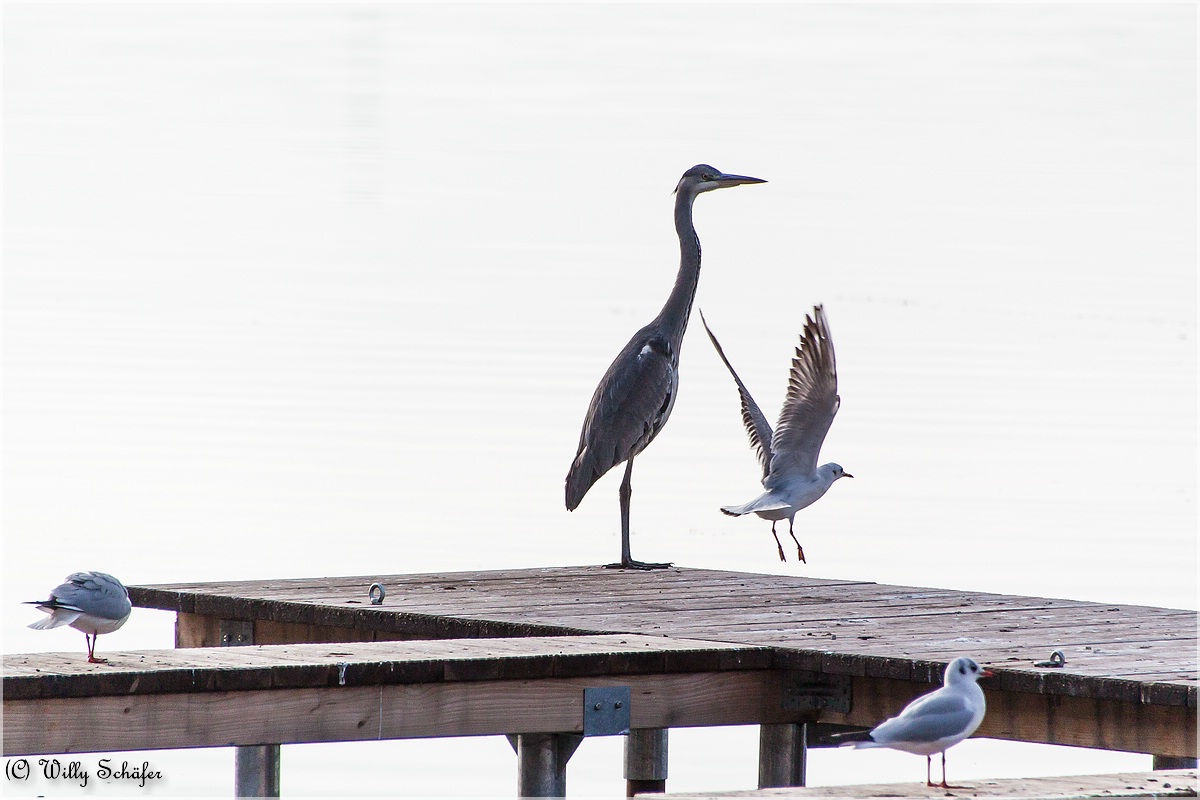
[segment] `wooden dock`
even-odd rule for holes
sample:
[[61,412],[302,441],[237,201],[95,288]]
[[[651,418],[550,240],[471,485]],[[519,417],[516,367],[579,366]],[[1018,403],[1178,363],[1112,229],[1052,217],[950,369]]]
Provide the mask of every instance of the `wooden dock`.
[[1149,773],[1126,773],[1023,779],[975,780],[952,790],[912,783],[776,789],[705,793],[669,793],[662,800],[714,800],[718,798],[764,798],[808,800],[868,800],[875,798],[894,800],[943,800],[947,797],[966,798],[988,798],[996,800],[1087,800],[1091,798],[1177,798],[1197,796],[1197,772],[1193,768]]
[[[518,752],[523,794],[562,793],[566,762],[587,727],[584,690],[621,688],[630,691],[626,776],[632,790],[665,788],[666,732],[670,727],[760,723],[760,787],[803,784],[805,749],[827,725],[872,726],[936,683],[949,659],[967,653],[998,673],[984,685],[990,707],[979,736],[1154,754],[1157,766],[1186,766],[1196,756],[1197,622],[1193,611],[796,577],[688,569],[639,572],[577,567],[502,571],[130,587],[134,605],[177,611],[176,650],[111,654],[108,665],[90,665],[74,656],[7,656],[4,663],[4,754],[239,745],[251,777],[280,743],[508,733]],[[1057,649],[1067,656],[1062,667],[1036,666]],[[372,603],[371,585],[384,588],[382,603]],[[269,794],[269,774],[258,790]]]

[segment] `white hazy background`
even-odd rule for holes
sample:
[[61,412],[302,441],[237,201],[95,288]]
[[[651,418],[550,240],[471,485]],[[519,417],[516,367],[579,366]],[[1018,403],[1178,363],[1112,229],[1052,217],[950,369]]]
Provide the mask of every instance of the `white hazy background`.
[[[678,265],[670,189],[698,161],[770,181],[702,196],[695,207],[705,258],[697,301],[769,417],[777,410],[804,312],[825,302],[838,354],[843,406],[822,453],[854,473],[796,521],[810,564],[780,564],[765,521],[722,517],[716,506],[751,499],[759,489],[732,382],[697,324],[684,341],[681,393],[669,426],[636,464],[633,503],[634,555],[693,566],[1196,608],[1196,11],[1194,5],[674,5],[6,4],[4,8],[4,652],[85,650],[78,632],[26,630],[39,613],[28,606],[75,569],[102,569],[133,583],[377,574],[601,563],[619,555],[616,469],[569,515],[561,491],[593,386],[630,334],[658,312]],[[287,747],[283,751],[284,794],[513,795],[516,762],[502,737]],[[976,740],[950,752],[951,780],[1149,768],[1149,757]],[[754,788],[756,728],[672,730],[671,790]],[[155,794],[231,794],[230,749],[122,754],[164,772]],[[810,784],[920,779],[919,757],[822,749],[811,756]],[[585,742],[567,772],[572,795],[621,795],[620,739]],[[99,650],[172,647],[172,614],[142,610]],[[35,781],[4,786],[9,793],[123,794],[130,785],[75,787]]]

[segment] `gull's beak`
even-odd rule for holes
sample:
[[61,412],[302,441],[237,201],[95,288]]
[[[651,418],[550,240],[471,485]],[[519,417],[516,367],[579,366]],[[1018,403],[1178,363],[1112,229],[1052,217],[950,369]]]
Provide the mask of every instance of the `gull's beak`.
[[850,478],[854,478],[853,474],[843,472],[842,478],[843,477]]
[[765,180],[747,176],[727,174],[722,174],[713,179],[720,189],[736,185],[765,183]]
[[995,676],[995,673],[989,669],[983,668],[980,673],[982,678],[990,678]]

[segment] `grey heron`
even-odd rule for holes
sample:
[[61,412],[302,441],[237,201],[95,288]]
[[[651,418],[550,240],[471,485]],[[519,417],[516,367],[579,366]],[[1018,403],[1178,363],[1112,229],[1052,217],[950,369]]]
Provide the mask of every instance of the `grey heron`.
[[963,656],[954,659],[945,669],[943,686],[912,701],[896,716],[881,723],[870,731],[836,734],[829,738],[860,748],[886,747],[927,757],[927,786],[934,787],[931,777],[931,755],[942,753],[942,782],[935,785],[944,788],[954,788],[947,783],[945,769],[945,751],[970,736],[981,725],[986,713],[985,695],[977,682],[980,678],[993,677],[992,671],[981,667],[973,659]]
[[702,322],[718,354],[734,378],[741,400],[742,418],[752,446],[757,452],[762,471],[762,483],[766,491],[757,498],[743,505],[722,507],[720,511],[732,517],[752,513],[771,521],[780,559],[787,561],[774,527],[779,520],[788,519],[790,534],[797,545],[800,561],[806,562],[803,549],[794,533],[794,514],[821,498],[837,479],[854,477],[834,462],[816,466],[820,449],[840,405],[834,349],[822,305],[818,305],[806,320],[790,369],[787,395],[774,431],[725,355],[723,349],[701,314]]
[[89,571],[72,573],[65,582],[54,589],[46,601],[26,601],[50,616],[30,624],[29,628],[41,630],[68,625],[84,633],[88,651],[88,662],[104,663],[105,659],[95,658],[95,642],[99,634],[111,633],[122,627],[131,615],[132,606],[126,588],[118,579],[106,573]]
[[565,480],[565,500],[568,511],[576,509],[591,486],[615,465],[626,462],[624,477],[619,490],[622,546],[621,561],[607,567],[645,569],[667,568],[671,564],[639,562],[631,558],[629,509],[633,460],[659,433],[672,411],[678,388],[678,362],[680,349],[698,283],[701,259],[700,243],[692,221],[693,201],[702,192],[744,184],[765,183],[761,179],[724,173],[702,163],[686,170],[675,189],[674,219],[681,255],[676,281],[660,313],[629,340],[600,380],[587,410],[576,455]]

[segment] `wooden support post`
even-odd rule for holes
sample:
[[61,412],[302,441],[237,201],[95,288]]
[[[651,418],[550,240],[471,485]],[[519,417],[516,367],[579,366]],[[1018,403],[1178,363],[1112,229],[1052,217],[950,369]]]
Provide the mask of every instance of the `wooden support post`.
[[627,797],[632,797],[636,794],[646,792],[662,793],[666,791],[668,755],[668,728],[663,728],[630,729],[625,743],[624,760],[624,773],[627,783]]
[[563,733],[559,734],[531,733],[511,735],[507,738],[516,750],[518,761],[517,797],[564,797],[566,792],[566,764],[584,738],[576,734]]
[[760,725],[759,788],[806,786],[806,761],[807,757],[806,734],[806,723],[785,723],[781,724],[764,724]]
[[276,745],[244,746],[235,748],[235,797],[280,797],[280,746]]
[[1188,769],[1187,768],[1195,769],[1198,765],[1198,759],[1195,757],[1180,757],[1157,755],[1153,755],[1152,770]]
[[[249,746],[239,746],[235,748],[235,797],[280,797],[280,744],[266,744]],[[234,620],[219,620],[216,627],[217,646],[244,646],[254,644],[255,626],[253,622]],[[177,623],[177,647],[180,635]]]

